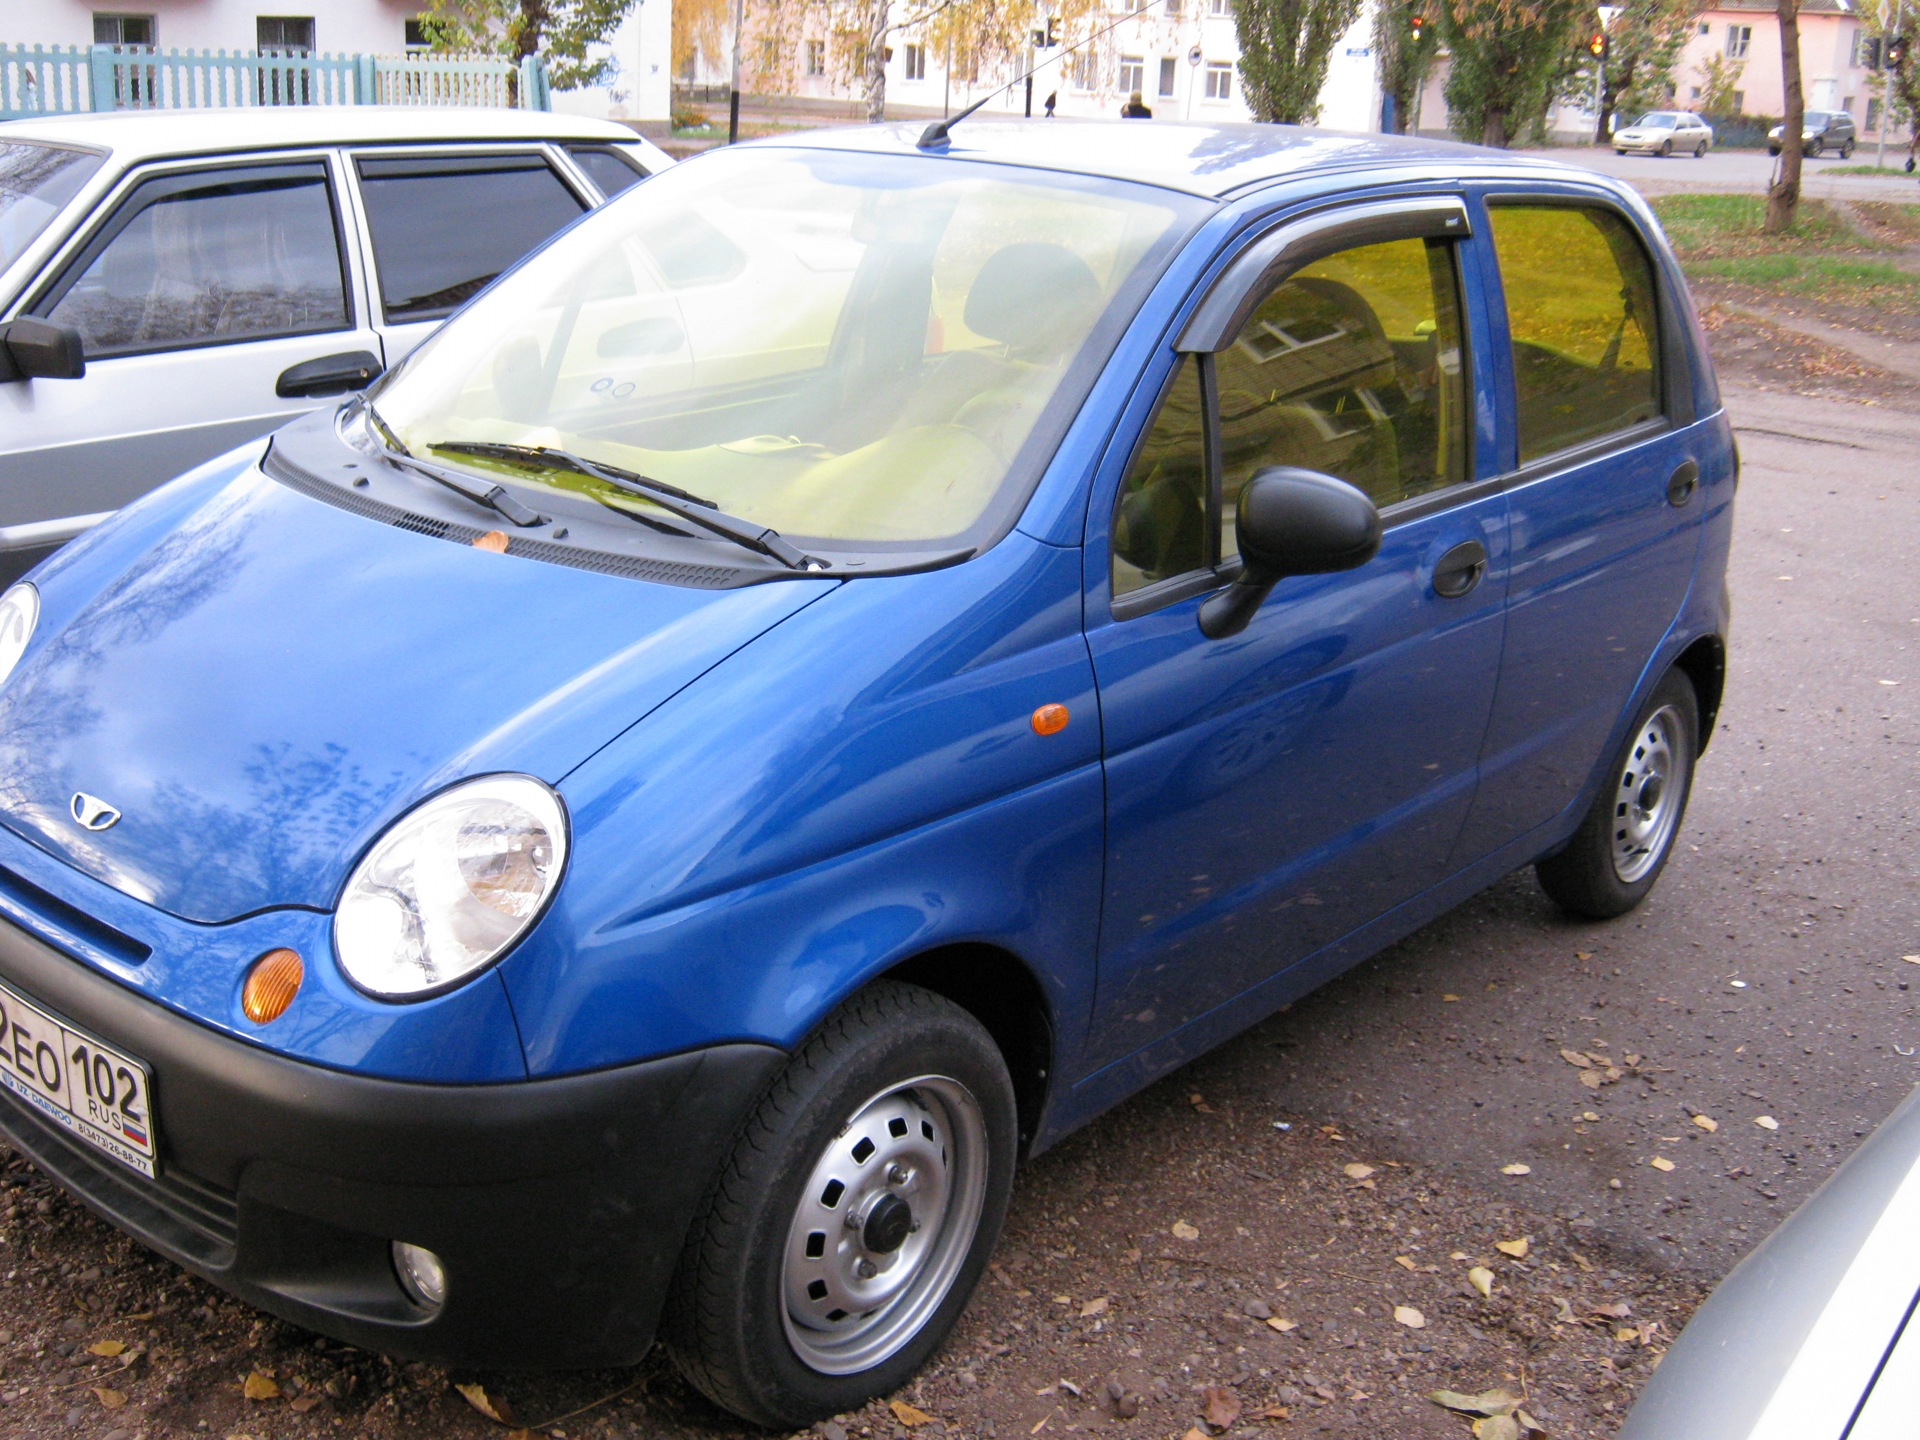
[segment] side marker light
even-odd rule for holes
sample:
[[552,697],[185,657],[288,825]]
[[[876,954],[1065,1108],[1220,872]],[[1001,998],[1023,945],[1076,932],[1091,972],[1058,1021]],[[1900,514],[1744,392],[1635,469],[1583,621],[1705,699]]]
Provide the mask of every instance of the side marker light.
[[247,1017],[256,1024],[267,1024],[283,1015],[296,996],[304,980],[303,962],[298,953],[290,949],[280,948],[267,952],[254,963],[246,979],[242,994],[242,1006]]
[[1049,703],[1038,707],[1031,715],[1031,725],[1036,734],[1043,736],[1056,734],[1065,728],[1069,722],[1070,714],[1066,706],[1056,703]]

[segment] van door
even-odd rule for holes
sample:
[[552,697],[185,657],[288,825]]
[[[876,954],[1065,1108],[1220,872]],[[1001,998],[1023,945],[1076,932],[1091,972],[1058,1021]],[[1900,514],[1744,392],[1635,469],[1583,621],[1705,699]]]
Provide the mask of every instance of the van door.
[[[1314,220],[1318,259],[1255,269],[1215,340],[1169,364],[1154,414],[1135,421],[1138,442],[1109,460],[1087,545],[1088,638],[1100,692],[1108,802],[1107,860],[1093,1062],[1113,1063],[1186,1026],[1196,1051],[1265,1013],[1246,993],[1440,881],[1474,792],[1476,762],[1495,685],[1507,575],[1505,496],[1475,476],[1474,397],[1482,382],[1468,362],[1468,295],[1461,284],[1466,210],[1459,200],[1425,197],[1349,231]],[[1200,604],[1234,572],[1234,502],[1254,473],[1273,465],[1298,466],[1343,478],[1372,496],[1387,527],[1378,557],[1349,573],[1283,580],[1242,634],[1211,640],[1198,626]],[[1403,238],[1378,239],[1386,222]]]
[[383,360],[347,254],[332,158],[316,152],[147,169],[128,178],[91,232],[72,245],[22,312],[72,326],[82,336],[88,368],[82,378],[18,380],[0,385],[0,547],[13,540],[13,567],[188,468],[311,409],[319,398],[362,387],[378,374]]

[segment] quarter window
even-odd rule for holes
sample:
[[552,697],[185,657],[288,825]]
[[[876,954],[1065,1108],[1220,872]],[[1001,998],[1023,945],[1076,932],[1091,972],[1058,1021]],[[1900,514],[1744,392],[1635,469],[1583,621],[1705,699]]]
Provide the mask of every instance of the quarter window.
[[539,155],[362,158],[358,164],[386,320],[390,323],[440,318],[450,312],[583,211],[583,205]]
[[83,259],[84,270],[60,293],[47,317],[78,329],[89,357],[335,330],[349,324],[335,220],[324,166],[316,163],[155,177],[136,188]]
[[1490,207],[1492,234],[1507,304],[1522,463],[1638,425],[1659,416],[1655,289],[1650,263],[1626,221],[1612,212],[1594,207],[1508,205]]
[[608,199],[646,177],[644,172],[617,147],[571,146],[566,151]]
[[[1452,244],[1411,238],[1349,249],[1298,270],[1263,299],[1229,346],[1213,356],[1185,359],[1123,485],[1114,526],[1112,587],[1116,596],[1238,554],[1232,524],[1238,497],[1255,474],[1274,466],[1294,466],[1332,475],[1358,486],[1381,508],[1465,482],[1468,477],[1468,428],[1461,312]],[[1202,415],[1211,417],[1220,463],[1216,502],[1210,493]],[[1217,399],[1211,408],[1201,401],[1202,372],[1210,365]]]

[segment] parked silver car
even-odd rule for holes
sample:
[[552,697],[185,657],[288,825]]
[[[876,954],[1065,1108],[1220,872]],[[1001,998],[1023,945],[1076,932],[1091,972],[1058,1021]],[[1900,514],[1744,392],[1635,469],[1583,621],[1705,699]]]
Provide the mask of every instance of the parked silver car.
[[[1802,129],[1802,148],[1806,156],[1816,158],[1828,152],[1836,153],[1842,160],[1851,157],[1857,145],[1857,132],[1851,115],[1844,111],[1810,111],[1804,113]],[[1784,125],[1776,125],[1768,131],[1768,154],[1777,157],[1783,148]]]
[[1647,1385],[1616,1440],[1910,1440],[1920,1432],[1920,1186],[1920,1092],[1916,1092],[1843,1164],[1819,1191],[1739,1265],[1703,1304]]
[[1632,124],[1615,131],[1613,143],[1617,153],[1623,155],[1632,152],[1668,157],[1676,152],[1690,153],[1697,158],[1704,155],[1714,142],[1714,131],[1699,116],[1689,112],[1657,111],[1644,114]]
[[579,214],[671,162],[664,153],[616,123],[538,112],[449,108],[303,107],[55,116],[0,125],[0,581],[15,576],[56,546],[164,480],[371,379],[401,359],[463,300]]

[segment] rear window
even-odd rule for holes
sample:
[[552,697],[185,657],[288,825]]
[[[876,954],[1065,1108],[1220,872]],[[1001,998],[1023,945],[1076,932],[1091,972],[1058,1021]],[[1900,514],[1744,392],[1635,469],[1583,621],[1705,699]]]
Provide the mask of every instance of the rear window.
[[539,154],[482,155],[359,159],[357,165],[372,240],[384,317],[389,323],[439,318],[447,315],[586,208]]
[[87,152],[17,141],[0,141],[0,269],[16,260],[103,163],[103,156]]
[[639,166],[638,161],[616,146],[567,146],[567,152],[608,200],[647,176]]

